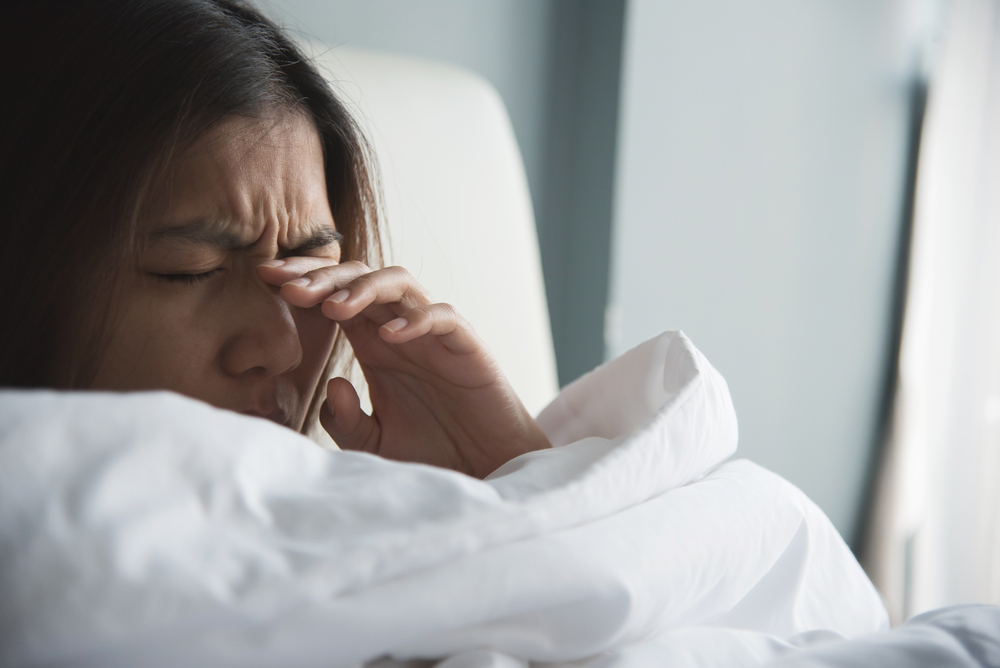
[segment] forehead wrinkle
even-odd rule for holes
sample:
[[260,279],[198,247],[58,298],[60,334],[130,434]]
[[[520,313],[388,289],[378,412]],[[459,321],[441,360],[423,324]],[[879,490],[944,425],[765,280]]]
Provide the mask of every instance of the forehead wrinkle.
[[[304,121],[315,132],[311,119],[299,111],[287,110],[268,118],[245,118],[237,120],[234,128],[222,133],[221,140],[229,143],[229,147],[235,150],[237,154],[227,156],[227,168],[246,178],[255,185],[261,185],[260,181],[269,182],[286,182],[288,169],[297,161],[288,159],[287,150],[295,147],[296,137],[302,130],[298,121]],[[264,154],[268,168],[267,174],[256,173],[257,161],[250,157],[255,154]]]
[[[236,219],[246,219],[248,227],[258,230],[256,236],[260,243],[268,240],[278,248],[295,247],[297,239],[305,239],[312,236],[314,229],[324,225],[315,221],[313,209],[316,205],[308,179],[293,168],[295,161],[294,156],[274,145],[272,140],[265,146],[260,146],[256,149],[266,155],[266,160],[248,160],[246,165],[241,165],[243,176],[237,187],[228,193],[229,208],[238,214]],[[289,133],[283,130],[282,135]]]
[[[288,155],[288,149],[295,147],[295,136],[301,130],[295,123],[299,114],[284,113],[271,118],[233,117],[216,128],[184,153],[174,167],[174,175],[180,175],[192,169],[199,175],[193,189],[203,188],[207,180],[223,199],[225,208],[237,219],[258,220],[269,220],[265,207],[271,206],[258,200],[258,194],[267,192],[277,183],[283,191],[290,180],[288,172],[296,163],[294,156]],[[282,191],[277,197],[282,201],[287,195]],[[188,188],[192,185],[190,178],[185,178]]]
[[[187,157],[186,192],[194,193],[192,205],[178,207],[188,209],[188,217],[176,209],[176,219],[169,215],[160,224],[176,223],[152,233],[151,239],[173,238],[203,246],[273,249],[289,249],[304,244],[314,249],[330,243],[337,232],[328,213],[324,178],[317,183],[295,166],[318,159],[318,165],[322,170],[322,149],[311,118],[300,113],[284,113],[271,118],[235,118],[219,128]],[[206,194],[207,181],[215,192],[215,202]],[[326,244],[315,242],[317,236],[326,238]],[[195,208],[209,209],[200,215]]]
[[[227,222],[216,219],[200,219],[185,223],[155,230],[150,234],[150,240],[154,242],[165,239],[174,239],[197,245],[239,251],[248,251],[261,240],[262,236],[251,240],[228,229]],[[328,224],[313,221],[306,224],[302,234],[286,235],[285,243],[278,246],[287,250],[306,251],[324,247],[340,241],[343,236]]]

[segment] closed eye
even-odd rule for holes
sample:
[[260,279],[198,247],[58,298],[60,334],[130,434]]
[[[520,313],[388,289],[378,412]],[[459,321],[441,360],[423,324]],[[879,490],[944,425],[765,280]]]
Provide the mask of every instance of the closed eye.
[[189,284],[193,284],[201,282],[222,271],[221,267],[206,272],[198,273],[188,273],[154,274],[158,279],[174,283]]

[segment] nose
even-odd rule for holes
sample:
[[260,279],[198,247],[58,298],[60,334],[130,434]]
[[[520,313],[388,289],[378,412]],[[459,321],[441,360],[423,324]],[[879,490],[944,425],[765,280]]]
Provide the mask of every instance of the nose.
[[275,289],[260,284],[249,290],[230,321],[230,335],[221,349],[221,363],[224,371],[229,375],[240,378],[261,379],[281,375],[298,367],[302,360],[303,353],[298,330],[291,312],[292,307],[282,300]]

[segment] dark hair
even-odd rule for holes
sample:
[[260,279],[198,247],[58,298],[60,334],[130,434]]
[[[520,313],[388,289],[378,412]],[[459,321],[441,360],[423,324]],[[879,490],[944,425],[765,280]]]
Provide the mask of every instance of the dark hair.
[[[0,331],[0,386],[86,387],[95,370],[107,333],[82,342],[74,337],[67,313],[84,311],[105,324],[114,315],[111,302],[117,271],[135,250],[136,231],[144,200],[171,158],[229,116],[257,116],[285,108],[302,109],[312,118],[321,138],[330,208],[343,238],[343,258],[378,262],[377,205],[378,189],[370,150],[350,115],[333,94],[324,79],[279,28],[241,0],[33,0],[4,13],[2,107],[0,114],[0,210],[3,238],[0,242],[0,279],[6,311]],[[80,350],[71,373],[52,368],[59,347]]]

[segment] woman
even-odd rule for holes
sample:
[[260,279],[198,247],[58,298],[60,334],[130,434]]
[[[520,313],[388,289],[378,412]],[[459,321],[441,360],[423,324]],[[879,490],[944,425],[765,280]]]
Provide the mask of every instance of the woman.
[[[526,665],[531,662],[614,665],[755,665],[812,641],[870,633],[886,626],[878,596],[830,522],[798,490],[749,462],[726,462],[736,448],[737,420],[724,380],[681,333],[663,333],[566,389],[540,417],[559,448],[529,454],[482,481],[433,467],[403,465],[352,453],[322,452],[289,431],[156,394],[107,399],[87,393],[0,392],[0,665],[195,666],[356,666],[389,655],[402,659],[455,657],[448,665]],[[325,83],[275,27],[237,0],[90,0],[70,3],[43,1],[7,14],[0,154],[3,224],[0,270],[9,315],[0,331],[0,386],[117,390],[170,389],[226,409],[261,416],[300,431],[316,417],[341,446],[486,476],[514,457],[550,445],[471,329],[449,306],[434,303],[404,269],[369,269],[377,260],[377,189],[366,144]],[[327,380],[328,360],[349,345],[367,377],[374,412],[366,416],[346,379]]]
[[[0,137],[0,180],[4,185],[4,234],[0,279],[7,290],[10,318],[0,334],[0,385],[111,390],[170,389],[220,407],[270,419],[302,432],[316,417],[339,445],[397,459],[430,463],[483,477],[514,456],[550,445],[472,329],[449,305],[435,303],[403,268],[369,269],[377,260],[377,183],[371,155],[354,122],[317,73],[278,28],[239,0],[113,0],[69,3],[41,2],[19,10],[7,25],[18,29],[4,44],[13,80],[4,88],[9,101]],[[364,415],[354,388],[343,378],[326,379],[332,357],[345,353],[345,339],[366,375],[374,414]]]

